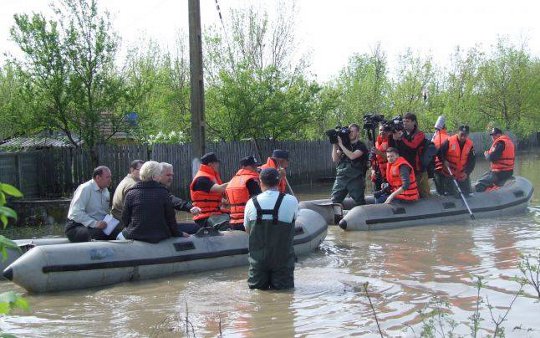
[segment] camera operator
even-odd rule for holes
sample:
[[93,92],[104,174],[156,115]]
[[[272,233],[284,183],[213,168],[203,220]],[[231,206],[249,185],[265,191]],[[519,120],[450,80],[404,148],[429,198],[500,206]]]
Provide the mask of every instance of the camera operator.
[[421,198],[425,198],[430,196],[430,190],[427,171],[422,162],[421,158],[423,154],[425,143],[425,134],[417,128],[417,118],[415,114],[409,112],[404,115],[403,120],[403,124],[404,130],[397,130],[393,132],[390,146],[397,148],[401,156],[405,158],[414,169],[416,177],[418,189]]
[[375,154],[375,161],[372,162],[371,177],[374,184],[374,190],[376,191],[381,189],[381,185],[386,179],[386,174],[387,160],[386,151],[389,146],[389,139],[391,136],[391,129],[382,122],[379,125],[379,133],[376,138],[374,145],[373,151]]
[[349,129],[348,140],[350,141],[348,146],[344,146],[342,138],[347,136],[340,134],[337,140],[337,144],[333,144],[332,153],[332,161],[337,164],[336,177],[332,190],[332,202],[341,204],[348,193],[353,198],[357,205],[361,205],[365,204],[365,176],[367,169],[368,150],[365,144],[359,140],[360,127],[356,124],[350,124]]

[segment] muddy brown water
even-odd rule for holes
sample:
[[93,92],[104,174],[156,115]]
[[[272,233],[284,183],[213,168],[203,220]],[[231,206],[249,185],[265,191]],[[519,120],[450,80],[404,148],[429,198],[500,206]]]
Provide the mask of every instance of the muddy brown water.
[[[246,284],[247,272],[246,267],[175,276],[155,280],[127,283],[101,288],[39,295],[25,294],[24,290],[9,282],[0,282],[0,291],[16,291],[24,294],[32,306],[29,312],[17,311],[9,316],[0,318],[0,329],[24,337],[79,336],[104,337],[185,336],[186,312],[191,337],[218,336],[220,332],[226,337],[301,337],[378,336],[378,331],[371,307],[362,287],[363,283],[369,282],[369,294],[381,328],[386,336],[419,337],[422,330],[422,319],[419,313],[427,304],[439,298],[448,301],[449,317],[458,323],[453,333],[470,336],[470,316],[474,313],[477,291],[474,276],[481,276],[486,284],[481,290],[481,336],[487,336],[494,326],[486,303],[492,304],[495,318],[504,314],[520,286],[512,278],[521,275],[517,267],[521,254],[531,253],[540,248],[540,200],[535,193],[527,214],[497,219],[468,220],[458,224],[439,224],[373,232],[344,232],[336,226],[331,228],[319,251],[299,260],[296,266],[294,291],[266,292],[248,289]],[[507,337],[540,337],[540,304],[531,287],[525,287],[525,294],[516,299],[503,325]],[[538,192],[540,188],[540,156],[536,154],[521,154],[518,162],[517,173],[530,179]],[[300,199],[326,198],[330,187],[326,185],[295,187]],[[486,163],[480,162],[476,170],[477,176],[486,169]]]

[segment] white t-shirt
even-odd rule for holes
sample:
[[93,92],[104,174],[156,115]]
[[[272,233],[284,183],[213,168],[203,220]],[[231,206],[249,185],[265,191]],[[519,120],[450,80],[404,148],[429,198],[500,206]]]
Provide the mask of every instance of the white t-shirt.
[[[278,221],[291,222],[296,218],[298,210],[298,201],[293,195],[285,194],[278,212]],[[262,210],[268,209],[269,210],[273,209],[279,195],[279,191],[275,190],[266,190],[257,196],[257,200]],[[257,218],[257,211],[251,198],[246,205],[244,213],[244,225],[246,229],[248,229],[250,221],[255,221]],[[272,215],[268,214],[266,215],[262,215],[262,219],[267,220],[272,220]]]

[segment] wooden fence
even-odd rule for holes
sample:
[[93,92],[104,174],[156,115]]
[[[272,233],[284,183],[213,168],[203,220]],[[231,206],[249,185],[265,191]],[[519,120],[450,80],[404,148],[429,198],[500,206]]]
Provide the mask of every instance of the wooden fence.
[[[89,151],[70,148],[50,148],[37,151],[10,153],[0,153],[0,182],[9,183],[19,188],[26,198],[48,198],[70,196],[77,186],[90,178],[93,168]],[[291,164],[288,171],[291,184],[306,183],[325,177],[333,177],[334,167],[330,158],[331,146],[327,141],[281,142],[260,140],[256,142],[247,141],[207,144],[207,151],[214,151],[221,161],[220,173],[224,181],[230,179],[239,168],[239,159],[252,154],[262,162],[277,148],[286,149],[290,152]],[[128,172],[129,163],[136,159],[168,162],[174,166],[175,176],[171,190],[174,194],[185,198],[189,197],[189,187],[192,177],[192,148],[190,144],[180,145],[168,145],[162,144],[153,146],[139,145],[102,145],[97,148],[97,156],[99,164],[108,166],[112,173],[111,192]]]
[[[24,194],[25,198],[47,198],[71,196],[76,187],[90,178],[93,168],[89,151],[80,149],[66,148],[52,148],[36,151],[9,153],[0,153],[0,182],[9,183],[19,188]],[[238,168],[239,159],[250,154],[264,162],[274,149],[285,149],[289,151],[291,160],[287,175],[292,185],[317,181],[322,178],[334,177],[335,169],[331,159],[331,146],[328,141],[286,141],[258,140],[221,143],[211,143],[207,145],[207,151],[214,151],[222,162],[220,170],[224,182],[232,177]],[[103,145],[98,147],[97,156],[99,163],[110,167],[113,177],[111,187],[111,192],[127,173],[130,162],[136,159],[147,160],[151,159],[172,164],[176,173],[171,190],[173,194],[186,198],[190,195],[188,188],[192,178],[192,151],[190,143],[184,145]],[[482,133],[471,133],[478,156],[491,145],[489,135]],[[539,145],[536,135],[525,141],[529,145]]]

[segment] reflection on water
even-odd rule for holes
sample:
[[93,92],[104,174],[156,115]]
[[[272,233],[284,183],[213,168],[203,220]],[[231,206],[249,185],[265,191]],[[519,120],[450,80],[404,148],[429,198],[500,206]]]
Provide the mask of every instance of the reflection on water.
[[[263,292],[246,288],[247,267],[178,276],[156,280],[122,284],[107,288],[28,296],[33,309],[30,313],[2,318],[1,329],[24,337],[89,335],[95,337],[178,336],[185,332],[185,313],[197,337],[218,335],[220,331],[227,337],[262,337],[378,335],[377,327],[362,285],[369,281],[370,297],[383,330],[389,336],[413,336],[421,331],[421,319],[418,313],[436,295],[449,301],[453,318],[460,324],[455,332],[467,336],[470,331],[466,325],[476,306],[476,286],[474,276],[481,276],[487,285],[480,295],[493,306],[495,315],[503,314],[519,287],[512,277],[521,274],[517,268],[521,253],[534,252],[540,245],[538,213],[540,202],[535,195],[530,214],[498,219],[468,220],[461,224],[445,224],[370,232],[345,232],[331,226],[326,240],[318,251],[299,261],[296,268],[296,289],[285,292]],[[525,288],[527,296],[518,298],[504,325],[508,336],[531,337],[540,335],[540,324],[537,320],[538,306],[531,288]],[[518,171],[533,182],[540,189],[540,176],[534,168],[540,164],[538,155],[522,157]],[[480,323],[484,328],[493,329],[488,308],[483,303],[481,313],[484,320]],[[325,198],[328,190],[327,184],[316,194],[308,198]],[[23,291],[10,283],[0,282],[1,289]],[[477,176],[486,168],[485,163],[478,163]]]

